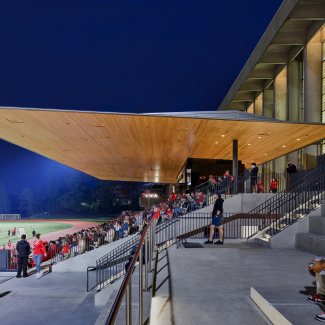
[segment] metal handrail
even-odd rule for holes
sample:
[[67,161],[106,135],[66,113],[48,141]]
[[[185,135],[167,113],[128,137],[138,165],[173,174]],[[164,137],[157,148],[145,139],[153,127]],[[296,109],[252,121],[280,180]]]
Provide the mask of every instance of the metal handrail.
[[[140,297],[139,306],[139,324],[143,324],[142,313],[142,294],[143,290],[142,285],[142,265],[143,261],[142,254],[142,245],[145,240],[145,261],[146,289],[148,289],[147,286],[148,262],[147,254],[149,249],[149,258],[151,262],[153,252],[151,248],[155,240],[155,234],[154,227],[156,220],[152,219],[149,223],[144,230],[138,246],[137,250],[131,261],[120,288],[118,293],[115,299],[109,314],[104,324],[107,325],[114,325],[118,315],[125,294],[127,293],[127,318],[126,323],[129,324],[131,323],[132,312],[131,305],[131,279],[135,264],[140,254],[139,263],[140,267],[139,278],[139,293]],[[149,246],[148,243],[148,230],[150,231],[149,240]]]
[[[202,183],[199,185],[195,186],[195,191],[200,190],[205,187],[209,186],[210,185],[209,178],[206,182]],[[219,178],[223,178],[224,180],[224,175],[220,176],[222,175],[216,175],[218,176],[213,176],[213,177],[216,181]],[[236,177],[240,178],[245,177],[245,173],[241,173]],[[231,174],[230,176],[232,176]]]
[[[267,214],[270,219],[271,224],[271,213],[276,211],[278,212],[274,218],[277,222],[279,220],[278,215],[282,215],[284,211],[277,211],[285,204],[289,204],[289,210],[283,214],[289,213],[297,209],[296,205],[302,205],[298,197],[298,201],[296,200],[298,196],[303,193],[307,192],[309,197],[309,192],[312,188],[312,192],[316,192],[316,195],[320,195],[324,192],[324,188],[320,189],[315,188],[315,181],[325,182],[325,166],[321,166],[314,171],[318,173],[307,181],[302,183],[287,193],[282,193],[273,200],[268,200],[268,202],[265,206],[261,206],[258,211],[253,212],[255,213],[250,213],[250,217],[251,219],[255,218],[260,215],[264,215],[263,210],[268,210]],[[249,239],[254,236],[259,232],[264,229],[270,227],[265,222],[260,229],[256,232],[247,238]],[[308,210],[304,209],[305,213],[304,214],[311,212],[314,208]],[[296,221],[296,219],[290,221],[285,225],[289,225]],[[273,235],[279,232],[277,231],[271,234]],[[304,204],[310,201],[306,200]]]
[[[260,212],[273,205],[276,201],[281,199],[286,195],[291,192],[294,191],[307,182],[307,176],[308,178],[312,177],[315,178],[319,175],[325,171],[325,166],[320,166],[320,167],[309,170],[311,172],[305,174],[303,177],[294,183],[289,185],[287,188],[280,192],[276,194],[272,197],[261,204],[250,211],[247,213],[253,216],[254,216],[261,213]],[[288,193],[288,189],[290,189],[289,191]]]

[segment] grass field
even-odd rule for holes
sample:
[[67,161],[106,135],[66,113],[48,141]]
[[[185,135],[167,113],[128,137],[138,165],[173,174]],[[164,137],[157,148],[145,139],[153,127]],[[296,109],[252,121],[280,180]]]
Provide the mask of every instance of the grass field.
[[[0,246],[7,245],[9,238],[12,244],[13,244],[20,240],[17,235],[18,229],[21,228],[25,228],[27,233],[27,239],[32,238],[32,231],[35,230],[35,232],[44,235],[49,233],[54,232],[73,227],[72,225],[64,223],[51,222],[47,222],[27,221],[20,220],[18,221],[0,221],[1,236],[0,239]],[[16,226],[16,236],[12,236],[8,237],[8,232],[9,228],[12,231]]]

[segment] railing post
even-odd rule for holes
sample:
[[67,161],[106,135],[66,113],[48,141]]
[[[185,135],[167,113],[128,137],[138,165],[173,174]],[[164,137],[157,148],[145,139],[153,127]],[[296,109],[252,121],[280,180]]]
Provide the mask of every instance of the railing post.
[[143,323],[143,246],[141,245],[139,256],[139,325],[142,325]]
[[148,232],[146,232],[145,237],[145,290],[148,291]]
[[151,268],[152,252],[152,223],[151,223],[148,230],[149,234],[149,265],[148,265],[149,267],[148,272],[151,272]]
[[132,305],[131,288],[131,281],[132,277],[131,276],[128,285],[127,283],[126,298],[126,325],[132,325]]

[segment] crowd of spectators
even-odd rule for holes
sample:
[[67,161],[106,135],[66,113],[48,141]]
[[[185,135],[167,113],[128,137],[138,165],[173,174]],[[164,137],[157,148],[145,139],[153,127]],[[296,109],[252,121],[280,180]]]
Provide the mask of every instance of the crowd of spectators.
[[[135,233],[142,230],[145,224],[149,223],[153,218],[158,219],[163,222],[171,218],[176,217],[199,208],[203,207],[205,199],[205,195],[199,191],[190,193],[168,194],[167,198],[157,205],[151,208],[140,211],[123,211],[119,217],[114,220],[86,229],[80,231],[72,234],[49,241],[44,241],[47,255],[43,254],[42,262],[52,258],[52,262],[58,262],[62,260],[97,248],[101,246]],[[17,258],[14,245],[12,248],[12,258],[14,265]],[[32,257],[29,260],[29,266],[33,267],[35,264]]]

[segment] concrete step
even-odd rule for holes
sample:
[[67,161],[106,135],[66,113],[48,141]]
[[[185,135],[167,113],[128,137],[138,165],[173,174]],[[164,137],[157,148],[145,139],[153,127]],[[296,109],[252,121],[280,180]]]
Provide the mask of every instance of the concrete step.
[[309,218],[309,233],[311,233],[325,236],[325,217],[317,216],[313,216]]
[[255,238],[255,243],[261,245],[261,246],[270,247],[270,245],[269,238],[261,237],[259,238]]
[[298,250],[309,253],[309,254],[316,255],[320,256],[325,255],[325,236],[311,233],[297,233],[296,236],[295,248]]

